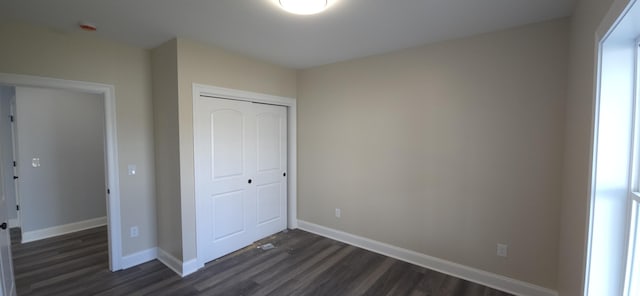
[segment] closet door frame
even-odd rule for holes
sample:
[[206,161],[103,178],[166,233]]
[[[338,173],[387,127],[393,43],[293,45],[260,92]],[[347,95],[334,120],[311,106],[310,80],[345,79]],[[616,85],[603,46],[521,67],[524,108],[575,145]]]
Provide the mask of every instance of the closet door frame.
[[[192,88],[193,90],[193,113],[194,115],[197,107],[196,101],[202,96],[208,97],[260,103],[283,106],[287,108],[287,208],[287,229],[298,229],[297,208],[297,118],[296,99],[252,92],[219,87],[194,83]],[[198,263],[204,264],[202,256],[197,255]],[[194,128],[195,126],[195,115],[194,117]],[[196,141],[194,132],[194,142]],[[199,246],[198,242],[195,246]]]

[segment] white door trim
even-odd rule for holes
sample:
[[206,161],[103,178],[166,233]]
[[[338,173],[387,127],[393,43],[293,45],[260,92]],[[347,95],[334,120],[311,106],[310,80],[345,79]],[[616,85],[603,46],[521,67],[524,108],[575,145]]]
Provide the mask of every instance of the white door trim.
[[113,85],[79,81],[75,81],[35,76],[3,73],[0,73],[0,84],[29,87],[41,87],[68,90],[103,95],[105,107],[106,169],[107,185],[111,194],[106,194],[107,206],[109,258],[109,265],[111,272],[122,269],[121,265],[122,255],[121,219],[120,206],[117,140],[117,129],[116,106],[115,89]]
[[[207,96],[216,98],[236,100],[285,106],[287,110],[288,157],[287,162],[287,190],[288,194],[287,199],[287,226],[290,230],[298,228],[297,209],[297,118],[296,99],[238,90],[218,87],[194,83],[192,88],[193,100],[193,114],[195,114],[196,101],[202,96]],[[203,264],[206,262],[201,262],[199,257],[198,262]],[[194,117],[194,128],[195,126],[195,115]]]
[[[17,149],[17,133],[15,118],[11,122],[10,128],[11,126],[12,156],[12,161],[17,161],[18,152]],[[21,222],[21,211],[16,208],[16,218],[10,220],[10,227],[21,227],[22,223]],[[17,179],[14,179],[13,185],[14,191],[14,199],[17,207],[19,207],[20,203],[19,187],[18,184]],[[9,103],[10,107],[10,116],[16,118],[16,100],[15,87],[13,97]],[[13,172],[14,176],[19,176],[18,167],[14,165],[13,168]]]

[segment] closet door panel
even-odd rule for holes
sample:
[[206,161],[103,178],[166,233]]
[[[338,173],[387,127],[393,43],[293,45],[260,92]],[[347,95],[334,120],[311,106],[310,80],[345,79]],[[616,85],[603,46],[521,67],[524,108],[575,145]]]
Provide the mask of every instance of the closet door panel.
[[256,112],[256,133],[257,163],[256,180],[257,226],[257,236],[264,237],[276,233],[286,228],[286,214],[287,180],[286,176],[287,160],[287,133],[286,108],[281,106],[254,104]]
[[285,229],[286,225],[287,179],[286,175],[287,161],[287,127],[285,107],[222,99],[202,97],[195,101],[194,116],[194,148],[198,257],[207,262],[244,247],[256,241]]
[[255,117],[251,103],[218,99],[200,98],[194,117],[194,152],[196,183],[196,214],[198,250],[208,262],[252,243],[256,236],[256,222],[255,187],[247,181],[254,177],[255,165]]

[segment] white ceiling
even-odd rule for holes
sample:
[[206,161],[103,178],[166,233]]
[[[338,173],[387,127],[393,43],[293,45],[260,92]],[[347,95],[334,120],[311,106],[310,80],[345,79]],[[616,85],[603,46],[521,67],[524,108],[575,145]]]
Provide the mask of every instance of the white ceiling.
[[67,31],[76,30],[79,21],[87,21],[98,25],[97,34],[103,37],[146,48],[152,48],[174,37],[178,36],[213,44],[223,48],[277,64],[294,68],[303,68],[382,53],[423,44],[463,37],[566,16],[572,13],[575,0],[329,0],[331,6],[321,14],[309,16],[299,16],[286,13],[278,7],[278,0],[24,0],[2,0],[0,4],[0,20],[7,19],[39,24]]

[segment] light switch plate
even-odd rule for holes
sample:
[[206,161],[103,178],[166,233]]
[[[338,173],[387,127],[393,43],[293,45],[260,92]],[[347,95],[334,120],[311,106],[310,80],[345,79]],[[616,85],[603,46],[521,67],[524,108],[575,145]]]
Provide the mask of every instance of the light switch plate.
[[136,175],[136,165],[128,165],[128,175]]

